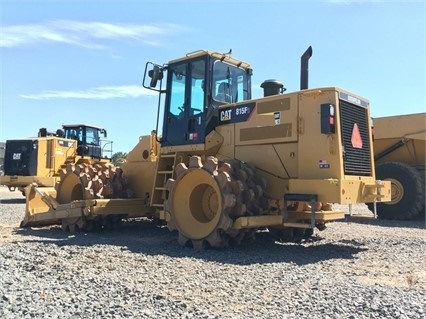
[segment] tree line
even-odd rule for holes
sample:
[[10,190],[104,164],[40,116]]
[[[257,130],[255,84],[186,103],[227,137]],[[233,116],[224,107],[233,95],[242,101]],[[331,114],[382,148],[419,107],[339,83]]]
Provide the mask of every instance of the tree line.
[[121,164],[126,161],[126,159],[128,154],[127,153],[119,152],[115,152],[111,157],[111,162],[117,167],[121,167]]

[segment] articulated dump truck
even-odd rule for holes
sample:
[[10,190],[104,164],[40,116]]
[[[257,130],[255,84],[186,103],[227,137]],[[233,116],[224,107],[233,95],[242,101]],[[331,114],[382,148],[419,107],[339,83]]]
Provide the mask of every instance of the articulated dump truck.
[[[391,181],[391,201],[385,202],[377,203],[377,212],[378,218],[384,219],[411,220],[421,218],[425,216],[425,173],[426,153],[425,149],[426,145],[426,113],[418,113],[414,114],[408,114],[374,118],[374,149],[376,168],[376,175],[378,179]],[[369,208],[373,209],[372,204],[368,204]]]
[[[99,173],[87,164],[68,164],[55,187],[47,188],[29,185],[26,191],[26,214],[21,226],[36,226],[50,224],[61,224],[63,228],[73,231],[77,229],[87,230],[111,226],[125,218],[144,217],[159,221],[178,234],[178,243],[199,249],[206,247],[221,247],[251,239],[259,228],[281,236],[310,237],[315,229],[324,230],[327,223],[345,218],[344,212],[332,210],[332,203],[347,204],[390,201],[390,182],[376,180],[369,103],[367,99],[342,89],[334,87],[308,89],[308,61],[313,52],[310,46],[302,56],[301,90],[286,94],[282,83],[276,80],[268,80],[262,83],[264,97],[253,100],[251,84],[252,69],[249,64],[225,54],[202,50],[194,52],[163,65],[147,62],[142,86],[159,93],[156,129],[148,136],[142,136],[121,168],[110,167],[101,188],[92,181]],[[162,134],[156,134],[161,120]]]

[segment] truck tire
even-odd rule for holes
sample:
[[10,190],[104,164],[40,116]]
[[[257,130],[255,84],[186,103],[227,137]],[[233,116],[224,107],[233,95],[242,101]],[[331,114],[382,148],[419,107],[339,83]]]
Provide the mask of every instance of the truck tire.
[[[391,181],[391,192],[392,196],[390,202],[377,202],[377,214],[379,219],[406,220],[410,220],[414,219],[424,212],[425,202],[425,188],[423,179],[421,176],[419,171],[412,167],[403,163],[395,162],[385,162],[387,163],[379,164],[376,168],[376,178],[379,180],[387,180]],[[368,203],[369,210],[373,211],[373,203]]]

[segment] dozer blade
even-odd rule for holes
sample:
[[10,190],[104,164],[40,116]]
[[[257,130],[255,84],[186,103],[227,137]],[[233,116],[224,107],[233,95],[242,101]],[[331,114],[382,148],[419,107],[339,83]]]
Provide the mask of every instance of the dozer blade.
[[55,209],[59,206],[55,199],[56,197],[56,191],[54,187],[39,187],[35,184],[29,184],[25,189],[26,202],[25,215],[20,227],[42,226],[58,224],[60,222],[56,217],[56,213]]
[[123,199],[95,199],[77,200],[62,204],[56,202],[56,192],[55,188],[45,187],[38,187],[34,184],[26,187],[26,208],[24,220],[21,223],[21,227],[37,227],[61,224],[69,226],[77,225],[81,229],[86,229],[86,221],[98,221],[102,224],[102,218],[107,217],[127,218],[133,218],[144,217],[153,218],[156,209],[146,204],[146,199],[139,198]]

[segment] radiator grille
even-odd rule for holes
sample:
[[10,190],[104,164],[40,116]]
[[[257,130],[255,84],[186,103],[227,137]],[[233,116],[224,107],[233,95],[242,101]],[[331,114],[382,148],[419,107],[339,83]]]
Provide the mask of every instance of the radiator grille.
[[6,149],[4,163],[4,171],[5,175],[14,176],[14,175],[21,176],[33,176],[37,175],[37,149],[33,146],[35,142],[32,140],[6,140]]
[[[371,166],[372,168],[372,160],[370,155],[371,144],[370,146],[368,113],[366,108],[352,104],[344,100],[340,100],[340,119],[343,150],[344,174],[347,175],[368,176],[372,176]],[[358,126],[362,141],[362,148],[353,147],[352,140],[352,136],[355,124]]]

